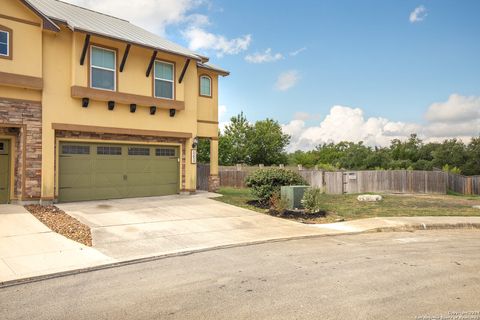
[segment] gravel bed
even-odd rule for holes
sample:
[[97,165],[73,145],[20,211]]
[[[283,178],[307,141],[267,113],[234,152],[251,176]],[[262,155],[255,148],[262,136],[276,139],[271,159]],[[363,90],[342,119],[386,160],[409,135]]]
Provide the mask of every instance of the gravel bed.
[[51,205],[46,206],[38,205],[28,205],[24,207],[44,224],[55,232],[75,241],[91,247],[92,245],[92,240],[91,231],[89,227],[83,224],[76,219],[66,214],[66,213],[55,206]]

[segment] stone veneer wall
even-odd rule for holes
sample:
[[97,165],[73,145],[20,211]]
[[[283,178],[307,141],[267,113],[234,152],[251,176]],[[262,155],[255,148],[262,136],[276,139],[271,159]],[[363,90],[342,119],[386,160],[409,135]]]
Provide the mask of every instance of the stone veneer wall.
[[38,102],[9,99],[0,97],[0,135],[16,136],[15,155],[15,159],[13,159],[15,167],[14,178],[14,196],[19,200],[38,200],[41,196],[41,166],[42,156],[41,151],[42,119],[41,121],[42,111],[41,104]]
[[104,140],[105,142],[112,141],[126,141],[139,144],[147,142],[160,143],[180,143],[182,148],[181,169],[181,183],[180,187],[181,191],[185,190],[185,184],[186,178],[185,174],[186,170],[186,139],[178,138],[159,137],[153,136],[144,136],[132,135],[118,134],[96,133],[85,132],[65,131],[56,131],[55,135],[57,139],[58,138],[73,139]]

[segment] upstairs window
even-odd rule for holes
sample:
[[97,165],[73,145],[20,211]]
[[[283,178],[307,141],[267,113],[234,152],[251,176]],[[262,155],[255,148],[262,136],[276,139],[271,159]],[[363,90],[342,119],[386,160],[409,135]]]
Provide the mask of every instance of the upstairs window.
[[155,61],[154,80],[154,93],[155,97],[160,98],[169,99],[174,100],[174,64],[160,61]]
[[0,26],[0,58],[6,58],[10,59],[11,57],[11,30],[5,27]]
[[203,75],[200,78],[200,95],[203,96],[210,97],[212,96],[212,92],[211,79],[209,76]]
[[97,89],[116,91],[116,51],[93,46],[91,48],[91,63],[90,78],[91,87]]

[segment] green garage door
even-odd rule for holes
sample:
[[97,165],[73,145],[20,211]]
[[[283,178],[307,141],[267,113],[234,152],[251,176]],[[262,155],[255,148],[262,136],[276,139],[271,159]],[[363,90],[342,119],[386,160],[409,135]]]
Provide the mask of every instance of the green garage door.
[[99,144],[65,143],[60,143],[59,174],[59,202],[76,201],[155,196],[175,194],[179,192],[179,151],[177,147],[165,146]]

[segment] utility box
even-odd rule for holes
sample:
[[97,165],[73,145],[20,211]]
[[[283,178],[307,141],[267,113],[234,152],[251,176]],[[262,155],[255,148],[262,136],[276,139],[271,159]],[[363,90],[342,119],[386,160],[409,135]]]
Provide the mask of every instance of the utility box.
[[287,205],[287,209],[291,210],[299,208],[303,208],[302,207],[301,201],[304,195],[304,192],[310,187],[308,186],[303,185],[299,185],[297,186],[282,186],[281,189],[281,199],[286,201]]

